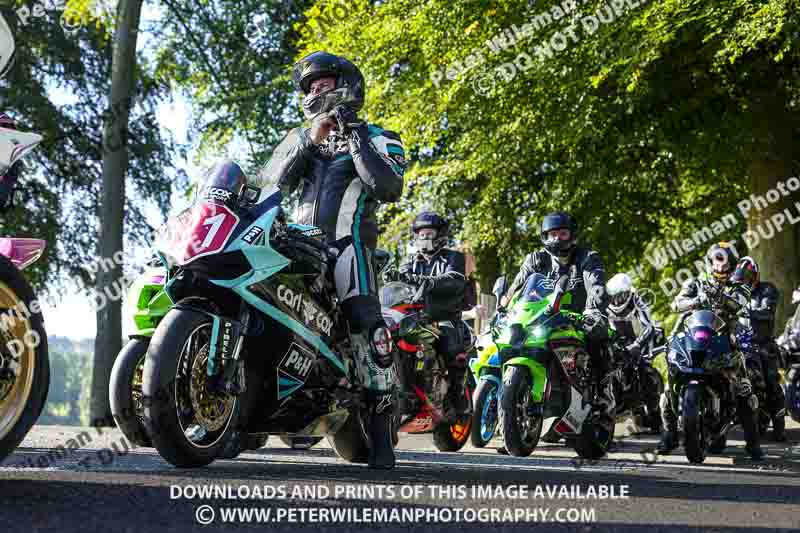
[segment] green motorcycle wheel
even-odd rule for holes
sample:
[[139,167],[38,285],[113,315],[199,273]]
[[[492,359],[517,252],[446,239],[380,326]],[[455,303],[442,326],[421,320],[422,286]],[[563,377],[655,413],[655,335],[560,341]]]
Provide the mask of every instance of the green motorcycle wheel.
[[529,410],[533,401],[532,396],[533,384],[529,371],[525,368],[518,366],[511,366],[506,369],[503,380],[504,386],[502,405],[504,411],[503,418],[503,436],[506,448],[511,455],[518,457],[525,457],[531,455],[538,444],[542,429],[543,415],[531,416]]

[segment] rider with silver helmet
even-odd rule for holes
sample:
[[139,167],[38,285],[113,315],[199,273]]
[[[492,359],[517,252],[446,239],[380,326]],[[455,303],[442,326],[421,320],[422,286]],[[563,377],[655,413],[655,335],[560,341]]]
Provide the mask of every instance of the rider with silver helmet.
[[[608,432],[613,432],[614,423],[615,403],[609,365],[608,324],[606,317],[607,297],[605,289],[606,275],[599,253],[577,244],[578,224],[570,214],[556,211],[543,217],[540,232],[540,237],[544,247],[527,255],[517,275],[500,303],[500,308],[508,305],[514,294],[523,287],[528,277],[534,273],[540,273],[553,280],[557,280],[562,274],[571,274],[569,289],[572,295],[571,303],[563,307],[583,314],[588,340],[588,349],[593,362],[595,383],[603,383],[598,389]],[[542,439],[549,442],[558,441],[558,436],[548,433]]]
[[411,226],[416,250],[399,269],[399,279],[418,287],[427,283],[425,291],[426,302],[436,310],[436,314],[446,318],[439,322],[443,336],[439,348],[448,361],[448,390],[445,416],[455,422],[459,415],[469,414],[469,403],[466,397],[466,385],[467,357],[465,350],[470,334],[460,317],[465,308],[465,297],[467,285],[465,257],[463,253],[445,248],[449,238],[449,223],[435,212],[425,211],[417,216]]
[[[710,309],[730,325],[730,330],[735,332],[738,322],[737,311],[748,303],[748,296],[741,286],[731,281],[738,259],[738,253],[730,242],[720,242],[711,246],[705,256],[706,271],[700,279],[693,279],[686,282],[672,304],[671,308],[673,312],[686,314],[676,322],[673,335],[681,328],[683,320],[691,310]],[[757,403],[746,369],[744,366],[738,369],[735,384],[737,399],[737,412],[744,431],[746,443],[745,449],[753,459],[763,458],[763,452],[760,447],[760,436],[757,421],[757,414],[754,407]],[[661,398],[662,428],[662,437],[657,450],[659,454],[666,454],[678,447],[677,414],[678,399],[673,390],[672,380],[676,369],[670,368],[668,374],[668,383]]]
[[404,149],[398,135],[356,117],[363,105],[365,93],[363,76],[357,67],[347,59],[325,52],[314,52],[304,57],[294,65],[292,77],[297,89],[304,95],[302,106],[304,115],[311,127],[293,129],[275,150],[256,180],[256,186],[275,179],[285,197],[300,189],[298,222],[317,226],[325,233],[328,243],[339,251],[333,273],[338,299],[348,323],[356,366],[367,391],[367,435],[370,449],[369,466],[375,468],[393,468],[395,463],[392,441],[392,408],[397,377],[391,349],[387,349],[384,340],[389,334],[382,317],[373,262],[373,253],[377,244],[378,228],[375,212],[380,202],[397,202],[401,195],[406,164]]
[[[608,318],[611,326],[621,338],[628,343],[624,350],[634,359],[640,361],[639,371],[642,383],[647,383],[646,368],[646,362],[640,358],[643,351],[647,350],[659,331],[652,319],[648,305],[636,290],[630,277],[624,273],[618,273],[610,279],[606,286],[609,301],[608,310]],[[648,412],[648,417],[652,415],[654,424],[658,424],[660,418],[659,405],[660,400],[658,390],[648,387],[644,387],[643,394],[643,400]]]

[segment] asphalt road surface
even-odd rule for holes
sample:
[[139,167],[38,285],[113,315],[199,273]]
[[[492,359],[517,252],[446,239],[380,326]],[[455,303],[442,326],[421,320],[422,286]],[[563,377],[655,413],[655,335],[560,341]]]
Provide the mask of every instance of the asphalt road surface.
[[255,530],[274,531],[487,531],[559,531],[668,532],[800,531],[800,425],[789,423],[789,443],[777,444],[766,440],[767,460],[755,464],[744,455],[741,433],[731,433],[727,453],[708,457],[703,465],[689,465],[681,448],[667,456],[653,456],[656,435],[622,435],[626,428],[618,426],[619,447],[604,460],[581,465],[573,451],[560,444],[541,444],[532,457],[516,458],[497,454],[498,441],[481,450],[468,445],[459,453],[437,453],[429,435],[402,435],[398,450],[398,467],[392,471],[374,471],[339,460],[325,441],[308,451],[291,451],[275,436],[259,451],[245,453],[235,460],[220,460],[203,469],[179,470],[166,463],[152,448],[130,448],[118,430],[37,425],[17,451],[0,465],[0,532],[171,532]]

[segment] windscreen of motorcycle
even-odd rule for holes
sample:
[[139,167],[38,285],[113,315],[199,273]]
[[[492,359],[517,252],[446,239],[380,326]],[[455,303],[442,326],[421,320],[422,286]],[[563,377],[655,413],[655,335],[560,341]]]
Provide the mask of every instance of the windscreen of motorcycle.
[[393,307],[397,305],[412,303],[411,302],[416,292],[412,286],[401,282],[391,282],[385,285],[384,285],[380,292],[380,302],[383,307]]
[[526,281],[520,301],[525,302],[538,302],[543,300],[554,291],[555,285],[555,280],[548,279],[543,275],[539,273],[533,273]]
[[694,312],[686,319],[685,328],[691,331],[697,328],[709,329],[716,333],[721,333],[726,324],[725,321],[720,318],[716,313],[708,310],[700,310]]
[[194,204],[179,214],[170,218],[157,236],[154,246],[165,258],[169,266],[183,266],[201,257],[222,252],[230,239],[240,219],[236,212],[239,195],[246,184],[246,178],[242,170],[236,163],[225,161],[214,166],[207,173],[200,193],[196,195]]

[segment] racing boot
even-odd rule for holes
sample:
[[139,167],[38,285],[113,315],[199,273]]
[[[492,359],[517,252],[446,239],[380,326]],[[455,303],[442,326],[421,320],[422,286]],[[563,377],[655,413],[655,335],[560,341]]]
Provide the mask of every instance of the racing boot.
[[657,448],[657,453],[662,455],[667,454],[679,446],[678,431],[678,424],[677,415],[673,409],[674,401],[671,402],[667,392],[666,391],[661,395],[660,406],[663,433]]
[[393,443],[394,427],[393,422],[394,408],[391,393],[368,391],[368,405],[366,423],[369,450],[368,463],[370,468],[377,469],[393,469],[395,465],[394,442]]

